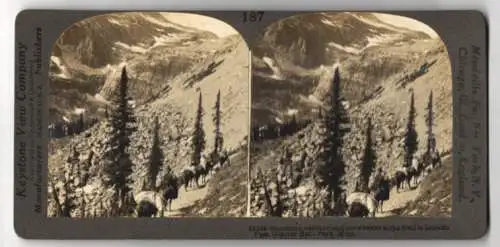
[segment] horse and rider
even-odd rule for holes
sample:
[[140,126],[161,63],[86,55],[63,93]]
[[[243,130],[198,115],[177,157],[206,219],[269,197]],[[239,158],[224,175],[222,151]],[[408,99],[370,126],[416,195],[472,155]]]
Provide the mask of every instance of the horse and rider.
[[380,208],[380,211],[383,212],[383,202],[389,200],[390,196],[390,181],[386,173],[382,168],[378,168],[378,170],[376,174],[375,173],[374,184],[374,196],[377,202],[377,207]]
[[215,172],[219,169],[224,166],[230,166],[230,160],[228,151],[225,149],[220,152],[213,152],[209,155],[204,154],[200,158],[199,164],[197,165],[193,162],[182,171],[182,175],[185,192],[190,187],[199,187],[200,178],[202,183],[206,183],[206,179],[209,174]]

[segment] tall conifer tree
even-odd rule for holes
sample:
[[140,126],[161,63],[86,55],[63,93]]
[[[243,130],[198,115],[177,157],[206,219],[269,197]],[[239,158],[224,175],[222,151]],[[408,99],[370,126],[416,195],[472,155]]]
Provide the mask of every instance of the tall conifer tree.
[[372,137],[372,131],[373,127],[371,122],[371,118],[368,119],[366,130],[366,136],[365,147],[361,164],[360,165],[360,176],[361,174],[360,180],[362,188],[360,189],[364,192],[369,192],[368,184],[370,177],[374,170],[376,165],[376,153],[374,149],[374,145]]
[[147,170],[148,178],[149,182],[148,187],[149,190],[154,190],[156,187],[156,183],[158,175],[163,165],[164,155],[160,145],[161,145],[160,140],[159,131],[160,127],[157,115],[155,116],[154,121],[153,138],[153,142],[148,164],[147,165]]
[[410,167],[414,156],[418,148],[418,135],[415,128],[415,122],[416,114],[415,105],[414,94],[413,92],[411,93],[410,106],[408,116],[406,131],[404,141],[405,155],[405,159],[404,166],[406,167]]
[[[336,68],[331,87],[330,94],[328,99],[330,107],[326,110],[322,116],[321,124],[325,132],[323,134],[322,151],[319,157],[319,163],[316,172],[316,176],[320,178],[318,182],[319,187],[326,187],[332,197],[326,200],[336,201],[344,189],[345,181],[345,164],[342,153],[343,142],[343,138],[347,130],[345,125],[348,124],[348,120],[346,111],[343,106],[341,97],[340,86],[341,81],[338,68]],[[326,212],[326,214],[331,214],[331,212]]]
[[216,102],[213,109],[214,109],[213,120],[215,128],[214,135],[214,153],[216,154],[220,153],[223,147],[224,143],[224,141],[221,130],[221,106],[220,89],[217,94],[216,101]]
[[426,154],[427,154],[429,158],[430,156],[435,150],[435,139],[433,130],[434,122],[433,100],[433,93],[432,90],[429,94],[428,102],[426,110],[426,114],[425,119],[427,127],[427,143]]
[[200,163],[201,156],[205,148],[206,141],[205,138],[205,133],[203,127],[203,120],[204,112],[202,104],[202,95],[200,90],[198,104],[193,131],[192,138],[192,146],[191,165],[198,166]]
[[128,152],[128,148],[130,143],[130,137],[135,128],[134,124],[136,120],[132,110],[129,104],[130,98],[128,94],[128,78],[126,68],[123,67],[119,84],[118,85],[118,94],[112,99],[113,105],[109,113],[109,117],[106,122],[105,131],[105,137],[102,156],[103,178],[105,184],[115,188],[119,201],[119,205],[123,205],[124,196],[129,191],[128,182],[129,184],[133,165]]

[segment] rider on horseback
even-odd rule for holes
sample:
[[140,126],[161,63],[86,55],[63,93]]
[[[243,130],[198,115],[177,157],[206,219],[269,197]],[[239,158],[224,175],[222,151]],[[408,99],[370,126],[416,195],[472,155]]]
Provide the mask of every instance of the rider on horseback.
[[441,158],[440,154],[438,150],[435,150],[432,156],[433,156],[432,159],[432,163],[433,167],[435,167],[439,164],[440,165],[442,165]]
[[419,163],[417,157],[413,157],[412,161],[411,166],[416,169],[418,167]]
[[205,168],[207,164],[207,159],[206,154],[203,154],[200,159],[200,165]]
[[379,167],[376,172],[374,177],[374,181],[373,186],[375,189],[378,188],[379,188],[383,178],[384,178],[385,174],[382,168],[380,167]]
[[374,196],[377,202],[379,210],[383,212],[382,205],[383,207],[383,202],[389,199],[390,195],[390,189],[389,180],[386,175],[382,168],[379,168],[375,176],[374,186],[375,188],[374,192]]

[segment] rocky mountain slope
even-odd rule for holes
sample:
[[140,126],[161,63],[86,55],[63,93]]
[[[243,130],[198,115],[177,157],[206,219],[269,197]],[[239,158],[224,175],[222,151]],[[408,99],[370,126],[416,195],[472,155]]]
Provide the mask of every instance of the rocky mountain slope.
[[[214,126],[212,119],[217,92],[221,93],[221,131],[224,138],[224,146],[232,153],[246,156],[246,138],[248,131],[249,102],[248,97],[248,48],[240,36],[232,35],[221,37],[209,32],[179,25],[162,15],[138,13],[133,13],[126,16],[107,15],[95,17],[94,25],[84,22],[70,28],[58,42],[54,51],[53,66],[51,77],[51,100],[52,118],[58,122],[62,117],[69,118],[75,114],[75,109],[82,109],[86,116],[101,116],[109,98],[116,93],[115,87],[119,81],[122,66],[126,66],[129,79],[131,97],[135,104],[134,113],[137,119],[137,131],[132,135],[131,146],[128,151],[135,166],[133,188],[138,191],[143,184],[146,163],[152,146],[154,116],[159,118],[161,146],[165,156],[164,168],[168,165],[177,175],[190,162],[191,142],[199,92],[201,92],[204,111],[203,126],[206,136],[206,152],[212,151],[214,141]],[[77,135],[52,140],[50,144],[49,167],[51,175],[62,180],[68,169],[67,159],[74,147],[78,153],[78,163],[91,173],[91,179],[85,184],[78,182],[79,191],[96,202],[105,196],[97,174],[100,163],[100,151],[105,139],[105,123],[99,122],[91,128]],[[237,160],[231,169],[232,175],[226,183],[234,183],[233,188],[246,181],[237,178],[246,177],[247,169],[239,169],[247,164]],[[225,208],[240,208],[239,201],[247,199],[237,190],[223,196],[235,197],[234,203],[228,201]],[[209,210],[219,210],[210,208],[202,213],[205,217],[215,214]],[[220,181],[209,180],[207,187]],[[104,54],[100,59],[94,58],[94,54]],[[89,53],[79,51],[78,47],[85,51],[93,50]]]
[[394,26],[379,20],[372,14],[343,13],[339,14],[308,14],[291,17],[270,25],[262,35],[252,53],[252,68],[254,73],[252,78],[253,112],[252,123],[275,121],[276,118],[284,118],[283,113],[291,109],[301,110],[301,116],[305,116],[320,103],[324,94],[322,88],[329,83],[333,74],[332,66],[340,61],[342,67],[344,96],[352,105],[375,92],[381,82],[398,79],[406,71],[412,71],[425,62],[425,51],[440,45],[434,41],[425,33]]
[[124,13],[96,16],[76,23],[68,28],[60,37],[54,46],[51,60],[49,85],[51,85],[51,121],[58,121],[64,116],[70,118],[76,109],[85,107],[90,114],[98,114],[107,102],[117,77],[119,77],[122,65],[127,64],[129,71],[133,77],[131,88],[134,97],[138,104],[148,102],[168,90],[168,82],[178,75],[189,71],[193,65],[206,60],[209,56],[214,54],[224,43],[214,34],[208,31],[195,29],[177,24],[159,13]]
[[[259,126],[289,119],[292,112],[299,118],[313,119],[313,124],[289,137],[252,144],[251,162],[252,168],[252,210],[254,215],[263,215],[263,191],[259,185],[265,180],[276,190],[276,183],[269,177],[278,166],[278,161],[283,155],[282,151],[285,146],[295,156],[291,159],[297,164],[305,151],[305,162],[313,166],[300,172],[279,175],[281,194],[290,205],[297,201],[302,212],[318,201],[321,194],[313,191],[312,171],[316,162],[321,134],[315,121],[318,115],[316,110],[324,104],[324,97],[328,92],[335,67],[339,68],[343,102],[348,114],[350,131],[344,138],[343,154],[347,167],[347,192],[352,192],[363,152],[367,119],[371,117],[377,157],[376,166],[382,167],[391,175],[403,162],[404,144],[403,139],[408,115],[411,91],[415,94],[416,122],[420,154],[425,148],[426,142],[425,109],[431,90],[434,102],[434,131],[439,151],[444,152],[450,151],[452,146],[452,95],[451,67],[445,46],[442,41],[423,32],[397,27],[379,20],[372,14],[343,13],[333,15],[319,14],[298,16],[272,25],[263,35],[257,51],[253,52],[255,74],[252,79],[252,126]],[[423,64],[427,70],[408,80],[402,79],[419,71]],[[256,178],[259,169],[268,174],[263,178]],[[445,192],[451,194],[451,190]]]

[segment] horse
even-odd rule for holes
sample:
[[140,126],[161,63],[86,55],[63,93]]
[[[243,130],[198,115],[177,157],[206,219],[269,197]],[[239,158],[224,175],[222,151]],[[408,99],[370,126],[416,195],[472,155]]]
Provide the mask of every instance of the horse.
[[414,181],[414,186],[417,186],[418,184],[418,168],[413,166],[407,168],[406,178],[408,185],[409,189],[412,189],[411,182]]
[[217,153],[216,152],[212,152],[207,160],[205,164],[205,168],[206,170],[207,176],[210,174],[214,175],[216,171],[217,170],[213,168],[217,166],[218,166],[219,162],[219,158]]
[[371,217],[375,217],[375,214],[377,210],[377,202],[375,198],[371,195],[367,193],[361,192],[354,192],[349,195],[346,200],[348,207],[351,207],[353,203],[357,202],[361,204],[367,208],[369,212],[369,216]]
[[195,180],[195,170],[194,167],[190,166],[191,167],[187,167],[183,170],[181,174],[183,183],[186,192],[188,188],[188,187],[192,187],[192,183],[194,179],[196,182],[197,184],[197,180]]
[[415,171],[415,177],[414,175],[415,183],[416,186],[421,179],[425,169],[431,162],[430,156],[429,156],[426,154],[424,154],[424,155],[420,160],[415,163],[417,164],[413,164],[413,167]]
[[214,173],[218,172],[221,168],[220,163],[215,164],[212,168],[213,172]]
[[407,176],[405,171],[397,170],[399,171],[396,171],[392,180],[393,186],[396,186],[396,190],[398,194],[399,192],[399,190],[404,188],[404,181],[406,180],[406,176]]
[[[411,189],[412,187],[411,183],[414,177],[416,176],[417,172],[416,168],[415,168],[412,166],[408,167],[401,167],[396,171],[396,175],[398,180],[398,184],[403,185],[405,181],[408,186],[408,189]],[[404,186],[401,186],[400,188],[404,188]],[[398,187],[398,192],[399,192],[399,185]]]
[[377,202],[377,208],[380,208],[380,212],[383,212],[383,202],[390,199],[390,187],[389,182],[386,178],[382,178],[379,184],[377,189],[375,191],[374,196]]
[[432,165],[429,165],[425,167],[424,172],[425,175],[429,175],[432,171],[433,169]]
[[441,158],[441,157],[438,151],[436,151],[433,156],[431,160],[432,164],[432,168],[435,168],[442,165]]
[[166,182],[166,183],[163,190],[162,195],[166,203],[166,205],[168,209],[168,211],[171,211],[172,201],[178,198],[179,182],[177,178],[173,176]]
[[230,166],[230,160],[229,155],[227,151],[223,151],[222,155],[219,156],[219,163],[222,168],[226,162],[228,167]]
[[196,182],[197,187],[199,187],[199,182],[198,182],[201,177],[201,179],[203,184],[205,183],[205,179],[207,174],[208,174],[208,170],[206,169],[205,165],[199,165],[195,167],[195,171],[194,178]]

